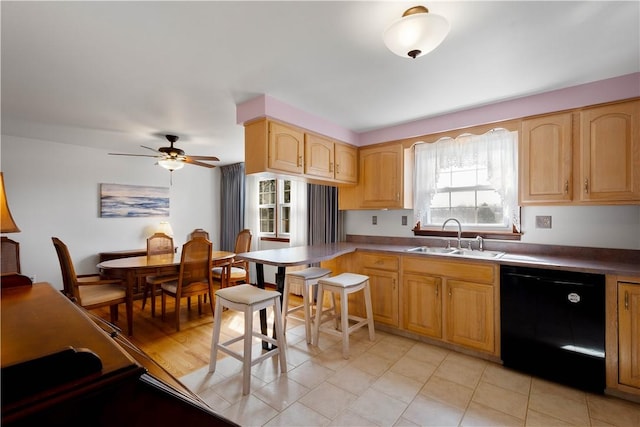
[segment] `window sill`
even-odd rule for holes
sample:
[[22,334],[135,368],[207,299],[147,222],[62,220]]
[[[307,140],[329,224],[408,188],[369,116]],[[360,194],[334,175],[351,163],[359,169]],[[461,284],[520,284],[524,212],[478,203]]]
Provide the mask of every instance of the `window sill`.
[[289,243],[290,241],[290,239],[289,238],[285,238],[271,237],[261,236],[260,239],[262,241],[278,242]]
[[[517,232],[478,230],[463,230],[461,234],[461,238],[469,239],[473,239],[480,235],[483,239],[492,240],[521,240],[522,233]],[[449,237],[453,238],[457,238],[458,234],[457,231],[432,229],[423,229],[415,228],[412,230],[415,236]]]

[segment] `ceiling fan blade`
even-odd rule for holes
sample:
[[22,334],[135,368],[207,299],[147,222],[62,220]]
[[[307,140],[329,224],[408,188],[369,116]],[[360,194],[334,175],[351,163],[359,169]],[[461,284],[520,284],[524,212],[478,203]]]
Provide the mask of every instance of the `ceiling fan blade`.
[[110,155],[130,156],[145,157],[157,158],[162,156],[155,155],[137,154],[118,153],[107,153]]
[[153,148],[146,146],[142,145],[140,146],[149,150],[154,151],[154,152],[159,153],[159,151]]
[[191,155],[193,156],[187,156],[191,159],[196,160],[217,161],[220,161],[218,160],[220,159],[214,156],[195,156]]
[[217,166],[194,160],[192,158],[188,157],[186,157],[184,161],[186,163],[194,165],[201,166],[209,168],[214,168]]

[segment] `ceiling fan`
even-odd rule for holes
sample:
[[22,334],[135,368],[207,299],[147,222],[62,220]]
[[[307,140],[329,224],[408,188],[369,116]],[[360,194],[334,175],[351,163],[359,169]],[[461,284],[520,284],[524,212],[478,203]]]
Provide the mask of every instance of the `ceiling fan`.
[[157,150],[143,145],[140,146],[154,152],[154,155],[144,154],[108,153],[111,155],[133,156],[146,157],[158,158],[157,164],[171,171],[181,169],[186,164],[190,164],[209,168],[213,168],[216,166],[202,161],[219,161],[218,157],[210,156],[187,156],[183,150],[178,148],[174,147],[174,143],[180,138],[174,135],[165,135],[166,139],[170,142],[170,147],[161,147]]

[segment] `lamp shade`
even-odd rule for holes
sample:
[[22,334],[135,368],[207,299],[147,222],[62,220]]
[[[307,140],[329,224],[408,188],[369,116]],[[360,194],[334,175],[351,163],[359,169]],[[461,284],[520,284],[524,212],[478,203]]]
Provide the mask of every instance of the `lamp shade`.
[[173,231],[171,226],[169,222],[165,221],[161,221],[156,231],[158,233],[163,233],[169,236],[173,237]]
[[184,161],[177,159],[163,159],[158,161],[158,164],[162,167],[171,171],[180,169],[184,167]]
[[406,10],[403,16],[392,23],[383,34],[383,38],[386,45],[392,52],[399,56],[415,58],[426,54],[430,52],[440,45],[448,33],[450,28],[448,21],[440,15],[429,13],[427,8],[419,6]]
[[0,232],[5,233],[9,233],[20,232],[20,230],[16,224],[10,212],[6,195],[4,183],[3,173],[0,171],[0,220],[1,224],[0,228]]

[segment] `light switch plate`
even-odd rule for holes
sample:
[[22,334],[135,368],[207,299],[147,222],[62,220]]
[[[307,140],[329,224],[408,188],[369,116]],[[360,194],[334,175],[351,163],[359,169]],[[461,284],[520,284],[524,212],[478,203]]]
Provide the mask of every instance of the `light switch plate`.
[[552,227],[552,217],[550,216],[536,216],[536,228],[545,229],[551,229]]
[[401,218],[401,224],[404,226],[408,225],[407,224],[407,216],[405,215],[404,214]]
[[377,225],[377,216],[372,216],[372,223],[373,225]]

